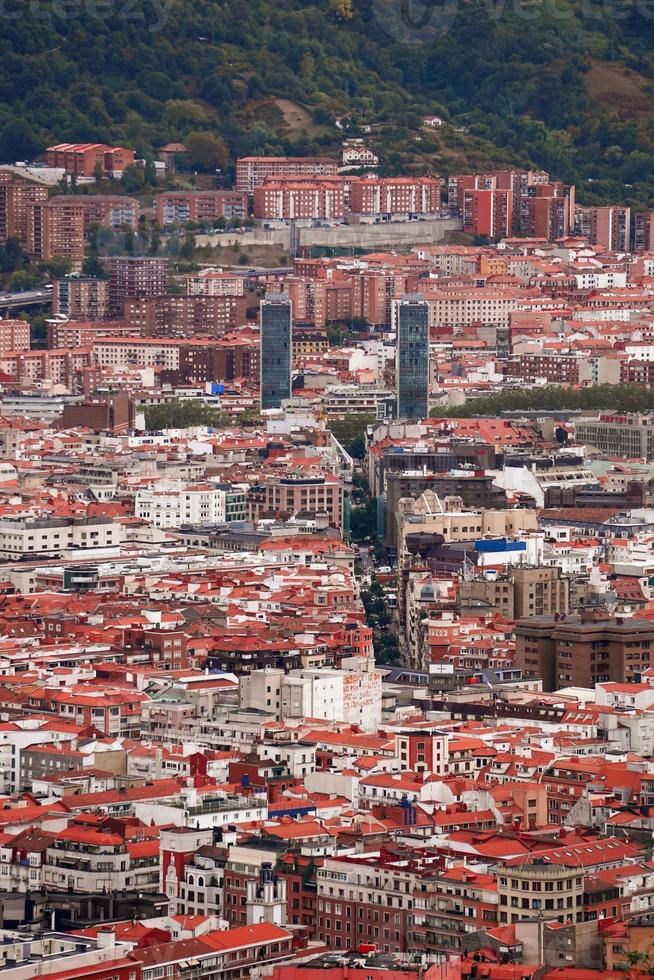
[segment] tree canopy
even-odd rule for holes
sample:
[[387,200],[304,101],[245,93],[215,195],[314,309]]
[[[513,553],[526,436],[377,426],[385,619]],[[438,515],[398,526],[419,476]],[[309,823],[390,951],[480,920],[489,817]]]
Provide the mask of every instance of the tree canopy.
[[[627,4],[617,17],[610,4],[595,4],[590,18],[581,5],[459,4],[449,24],[442,21],[446,5],[433,4],[418,27],[392,19],[396,5],[380,0],[234,0],[229,3],[141,0],[137,9],[130,4],[26,4],[18,0],[5,0],[0,47],[0,150],[5,161],[34,157],[52,142],[98,140],[130,146],[147,161],[168,141],[184,142],[196,169],[230,168],[238,155],[336,152],[344,133],[334,126],[338,118],[351,136],[370,134],[385,171],[458,173],[463,169],[520,164],[548,169],[555,178],[576,183],[581,203],[622,202],[651,207],[654,194],[654,19],[641,3]],[[421,125],[424,116],[435,112],[445,120],[443,131],[427,132]],[[149,174],[129,173],[128,182],[148,181]],[[300,121],[287,119],[290,101]]]
[[224,412],[198,400],[181,400],[175,399],[157,405],[147,406],[144,412],[147,430],[177,429],[199,426],[208,426],[216,428],[224,428],[229,422],[229,418]]
[[601,384],[581,389],[554,385],[521,388],[467,400],[464,404],[453,407],[434,407],[430,413],[432,417],[468,418],[478,416],[496,416],[504,412],[573,410],[578,409],[593,410],[612,409],[628,412],[646,412],[654,410],[654,388],[625,384]]

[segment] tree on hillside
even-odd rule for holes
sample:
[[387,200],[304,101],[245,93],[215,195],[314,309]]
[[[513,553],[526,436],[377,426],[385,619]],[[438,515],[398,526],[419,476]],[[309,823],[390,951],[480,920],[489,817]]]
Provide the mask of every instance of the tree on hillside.
[[225,169],[229,162],[229,152],[223,138],[215,133],[208,131],[191,132],[184,140],[188,150],[188,162],[191,167],[207,172],[211,172],[217,169]]

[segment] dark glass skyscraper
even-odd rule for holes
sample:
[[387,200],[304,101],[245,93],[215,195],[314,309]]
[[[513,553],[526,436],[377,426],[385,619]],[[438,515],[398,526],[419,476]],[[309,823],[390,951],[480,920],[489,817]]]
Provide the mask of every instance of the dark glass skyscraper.
[[280,407],[282,401],[291,397],[291,329],[292,316],[291,301],[286,294],[268,293],[261,303],[260,311],[261,331],[261,383],[260,390],[262,410]]
[[397,303],[397,357],[396,361],[397,415],[399,419],[423,419],[428,416],[429,402],[429,342],[428,303],[419,295],[404,295]]

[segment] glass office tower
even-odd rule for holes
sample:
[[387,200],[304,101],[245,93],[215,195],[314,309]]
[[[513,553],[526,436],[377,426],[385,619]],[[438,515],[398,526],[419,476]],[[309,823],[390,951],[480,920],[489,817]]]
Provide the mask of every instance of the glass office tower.
[[261,378],[260,393],[262,410],[280,407],[283,400],[291,397],[291,343],[292,315],[291,302],[287,294],[267,293],[260,306],[261,340],[260,360],[261,364]]
[[397,419],[414,419],[419,420],[428,417],[429,403],[429,342],[428,303],[419,295],[405,295],[396,302],[397,338],[396,378],[397,396]]

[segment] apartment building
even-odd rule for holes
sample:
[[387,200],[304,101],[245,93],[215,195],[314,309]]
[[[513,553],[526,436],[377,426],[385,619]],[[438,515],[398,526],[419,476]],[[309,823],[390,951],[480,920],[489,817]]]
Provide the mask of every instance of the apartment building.
[[108,316],[109,308],[109,286],[108,281],[94,278],[89,276],[80,275],[78,276],[68,276],[54,282],[52,294],[52,302],[53,314],[61,314],[72,320],[102,320]]
[[[362,669],[349,671],[336,669],[294,670],[287,674],[279,669],[256,670],[241,678],[239,696],[240,706],[273,714],[280,721],[287,718],[312,718],[330,721],[343,721],[360,726],[364,731],[375,731],[381,722],[382,676],[369,661]],[[315,746],[303,743],[301,757],[297,761],[299,768],[312,772],[315,767]]]
[[27,249],[29,237],[29,228],[32,205],[45,202],[48,198],[48,188],[44,185],[18,178],[11,174],[9,181],[0,180],[0,244],[4,244],[9,238],[17,240],[23,249]]
[[30,206],[28,217],[27,236],[27,252],[34,259],[47,261],[55,256],[62,256],[70,259],[74,266],[79,267],[84,259],[85,243],[86,212],[84,206],[74,199],[66,196],[60,196],[49,200],[35,203]]
[[26,351],[30,349],[30,325],[26,320],[0,319],[0,354],[3,355],[10,352]]
[[178,528],[184,524],[201,525],[222,523],[226,521],[226,491],[211,485],[186,485],[179,482],[166,484],[163,480],[154,487],[137,490],[135,501],[135,514],[159,529]]
[[280,283],[281,290],[289,297],[296,322],[304,324],[310,324],[316,327],[325,327],[327,320],[327,304],[328,282],[324,280],[286,276]]
[[[575,354],[556,352],[549,353],[543,352],[536,354],[522,354],[514,361],[512,369],[516,371],[517,376],[526,381],[533,381],[537,379],[546,379],[549,383],[558,384],[578,384],[580,380],[580,369],[582,365],[582,357]],[[584,364],[587,363],[587,358],[583,358]]]
[[512,620],[534,615],[553,615],[557,613],[568,614],[570,607],[570,577],[563,574],[559,565],[549,566],[514,566],[499,574],[492,574],[460,583],[459,592],[461,605],[470,609],[497,609],[502,616]]
[[254,189],[254,217],[258,219],[281,220],[308,219],[343,220],[345,213],[345,193],[342,179],[334,180],[296,181],[290,180],[266,181]]
[[441,192],[442,182],[441,178],[424,177],[420,178],[398,177],[396,178],[366,178],[352,182],[350,193],[350,210],[352,214],[390,216],[414,216],[439,213],[441,206]]
[[477,189],[473,190],[465,190],[463,194],[463,229],[466,233],[494,240],[509,236],[512,230],[513,212],[513,196],[511,191],[500,189]]
[[179,366],[176,372],[166,372],[166,379],[172,383],[189,383],[230,382],[241,378],[253,384],[258,384],[260,377],[260,349],[258,338],[250,339],[237,336],[221,338],[218,342],[208,342],[204,340],[190,340],[179,345]]
[[197,334],[219,337],[229,330],[244,324],[246,319],[247,303],[245,296],[227,294],[209,295],[168,295],[145,298],[126,298],[123,307],[124,321],[140,330],[144,336],[163,337],[191,337]]
[[549,691],[571,686],[590,688],[605,681],[634,682],[643,671],[650,667],[650,652],[654,647],[654,624],[648,621],[621,617],[613,618],[589,612],[578,616],[535,616],[517,621],[515,626],[516,646],[516,663],[522,670],[524,676],[542,677],[544,690]]
[[99,338],[93,343],[92,350],[93,361],[100,367],[127,368],[132,364],[141,367],[158,365],[173,372],[179,369],[180,361],[180,349],[184,341],[176,339],[132,338],[115,337]]
[[507,170],[480,174],[450,176],[448,183],[448,206],[462,214],[466,228],[470,233],[495,238],[507,234],[553,241],[569,234],[574,222],[575,200],[575,187],[557,182],[550,183],[548,173],[540,172]]
[[117,546],[121,539],[121,527],[109,518],[102,517],[64,518],[20,518],[2,517],[0,521],[0,555],[3,559],[14,560],[29,557],[58,557],[73,548],[109,548]]
[[431,881],[435,872],[440,868],[442,860],[433,852],[420,851],[401,855],[383,849],[378,853],[351,855],[338,858],[327,857],[317,872],[318,922],[317,938],[333,949],[350,949],[364,943],[372,943],[384,953],[404,952],[414,948],[414,932],[416,895],[426,901],[429,894],[434,890]]
[[318,178],[338,175],[338,160],[325,157],[256,157],[252,156],[238,159],[236,165],[236,191],[253,195],[255,189],[267,180],[302,178]]
[[140,328],[127,324],[122,321],[87,322],[79,320],[49,319],[46,324],[46,335],[47,345],[49,349],[82,347],[90,348],[96,339],[108,337],[137,337],[141,335]]
[[528,919],[550,919],[562,923],[570,921],[581,923],[584,917],[584,875],[579,866],[568,867],[534,859],[530,863],[505,865],[498,868],[497,886],[499,901],[499,922],[509,924]]
[[448,193],[447,195],[448,205],[451,209],[462,212],[464,205],[464,196],[467,191],[484,190],[492,190],[497,188],[497,180],[493,174],[474,174],[472,175],[453,175],[448,178]]
[[157,838],[141,843],[140,847],[112,829],[101,827],[89,827],[73,822],[66,828],[58,832],[46,849],[40,870],[40,885],[51,891],[95,893],[117,889],[125,889],[157,892],[159,879],[159,848]]
[[575,186],[556,183],[530,185],[519,201],[519,231],[525,236],[553,241],[568,236],[574,223],[575,203]]
[[634,232],[633,251],[638,252],[650,252],[654,251],[654,212],[649,211],[643,212],[636,212],[634,220]]
[[91,365],[91,352],[89,348],[65,349],[53,350],[27,350],[7,352],[0,355],[0,371],[16,379],[22,385],[29,385],[46,379],[56,384],[61,384],[70,390],[74,388],[84,368]]
[[325,514],[330,525],[341,528],[343,524],[344,496],[344,488],[340,479],[332,475],[296,476],[291,474],[287,476],[269,476],[264,484],[262,499],[256,506],[257,511],[264,514],[287,515],[291,516],[301,514],[318,516]]
[[221,269],[207,268],[186,276],[186,293],[190,296],[196,295],[219,296],[227,295],[236,296],[243,296],[245,292],[245,281],[244,276],[222,271]]
[[132,197],[113,195],[66,195],[52,199],[61,202],[81,207],[84,213],[84,231],[87,236],[92,225],[99,225],[117,230],[121,230],[126,224],[134,230],[138,228],[140,209],[138,201]]
[[622,414],[616,413],[601,413],[597,418],[591,419],[581,418],[575,424],[575,439],[577,444],[591,447],[603,454],[647,461],[654,461],[654,415],[636,414]]
[[134,163],[134,152],[130,149],[95,143],[87,143],[77,144],[66,143],[51,146],[47,148],[47,162],[50,167],[64,168],[68,174],[80,177],[94,178],[98,165],[101,169],[102,175],[109,178],[120,177],[125,169]]
[[143,299],[165,295],[167,287],[167,261],[159,258],[122,256],[109,259],[109,310],[112,315],[122,316],[125,300],[130,299]]
[[628,360],[623,360],[620,364],[620,383],[633,384],[644,386],[649,386],[654,385],[654,361]]
[[166,192],[155,197],[155,214],[157,222],[163,226],[193,222],[198,224],[205,223],[213,223],[222,217],[226,220],[235,219],[244,220],[248,215],[248,194],[222,190],[210,190],[208,191],[184,191]]
[[630,251],[631,229],[631,212],[629,207],[605,206],[601,207],[577,207],[576,212],[577,227],[580,233],[588,238],[592,244],[601,246],[610,251],[626,252]]
[[461,289],[442,287],[437,287],[426,280],[417,286],[424,294],[429,306],[430,326],[451,326],[455,328],[480,323],[502,327],[509,327],[511,313],[521,307],[527,298],[524,292],[518,290],[483,288]]

